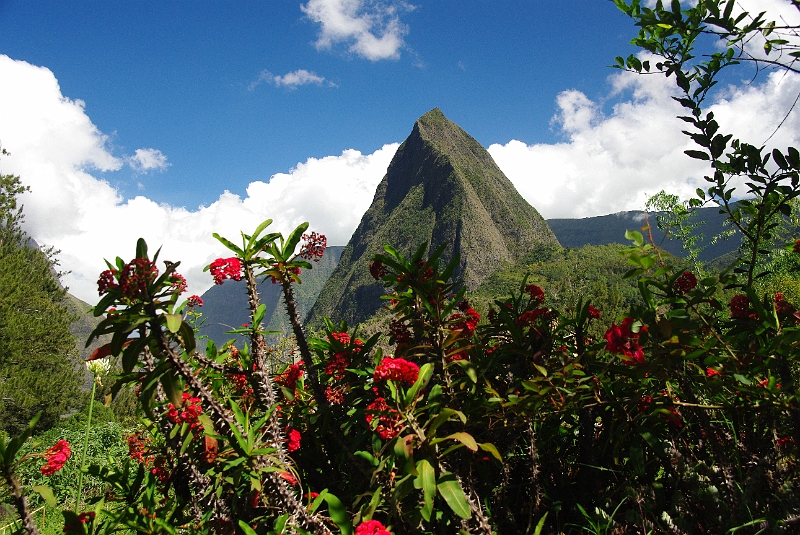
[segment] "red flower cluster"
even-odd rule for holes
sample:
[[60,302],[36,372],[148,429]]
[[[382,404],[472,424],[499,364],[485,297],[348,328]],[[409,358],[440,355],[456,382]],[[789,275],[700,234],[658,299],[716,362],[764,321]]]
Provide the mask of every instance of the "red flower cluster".
[[522,313],[516,322],[516,327],[533,326],[539,318],[549,319],[550,315],[550,310],[546,307],[542,307],[531,311],[526,311]]
[[732,318],[741,319],[748,319],[754,316],[750,313],[750,300],[748,296],[743,294],[737,294],[730,300],[729,307]]
[[306,241],[301,247],[299,256],[308,260],[318,261],[323,257],[327,242],[326,236],[312,231],[310,234],[303,234],[302,239]]
[[157,478],[161,484],[166,484],[170,477],[170,472],[166,466],[166,459],[162,456],[160,456],[155,459],[155,466],[150,470],[151,474]]
[[173,291],[177,291],[179,294],[185,292],[187,287],[187,282],[184,276],[178,273],[173,273],[169,278],[170,283],[173,289]]
[[301,436],[300,432],[297,430],[292,428],[288,428],[288,437],[287,452],[291,453],[298,450],[300,448]]
[[588,311],[588,315],[590,319],[600,319],[601,317],[601,312],[593,306],[589,304]]
[[340,380],[344,377],[346,368],[351,365],[346,352],[337,352],[327,363],[324,370],[326,374],[330,376],[335,380]]
[[684,424],[681,417],[676,408],[672,407],[666,409],[671,413],[667,415],[663,415],[669,424],[673,425],[678,428],[683,428]]
[[793,248],[793,252],[798,253],[800,253],[800,239],[796,240],[794,245]]
[[344,395],[346,391],[343,386],[327,386],[325,390],[325,396],[327,401],[333,405],[342,405],[344,402]]
[[379,382],[388,380],[399,381],[411,385],[415,383],[418,377],[419,371],[419,367],[413,363],[401,358],[384,357],[376,368],[374,374],[374,381]]
[[169,420],[176,424],[184,422],[189,423],[191,429],[197,428],[200,424],[198,419],[202,411],[201,400],[186,392],[182,393],[183,407],[180,411],[170,402],[166,415]]
[[329,336],[340,343],[345,346],[349,344],[351,339],[348,333],[344,332],[332,332]]
[[677,293],[684,294],[695,288],[698,282],[696,277],[692,272],[686,271],[679,275],[673,283],[673,287]]
[[447,362],[452,362],[456,361],[467,360],[468,359],[468,355],[466,351],[463,350],[458,352],[448,355],[445,356]]
[[109,291],[110,289],[117,288],[118,284],[116,278],[118,271],[109,269],[102,272],[101,273],[98,280],[98,291],[99,295],[103,295]]
[[545,294],[541,287],[533,284],[525,286],[525,291],[530,294],[532,305],[537,306],[543,303],[545,299]]
[[45,456],[47,460],[45,465],[40,468],[41,473],[48,476],[52,475],[62,469],[64,465],[71,455],[70,444],[64,440],[60,440],[45,452]]
[[202,307],[204,303],[203,304],[203,300],[200,296],[194,295],[193,295],[188,298],[188,306],[191,307]]
[[708,377],[720,376],[720,378],[723,374],[719,371],[709,367],[706,372]]
[[216,285],[220,285],[227,279],[238,281],[242,279],[242,268],[240,260],[234,257],[224,259],[219,257],[210,264],[209,269]]
[[365,411],[367,424],[372,424],[373,420],[377,417],[378,422],[376,426],[375,431],[382,440],[391,440],[401,432],[403,428],[400,422],[400,414],[395,410],[390,408],[383,397],[378,397],[376,400],[367,406]]
[[365,521],[358,525],[355,531],[355,535],[393,535],[386,528],[382,523],[376,520],[369,520]]
[[244,398],[248,398],[254,395],[254,390],[250,385],[246,375],[243,373],[234,373],[228,375],[228,379],[232,382],[234,389],[237,392]]
[[452,325],[451,330],[457,330],[466,331],[466,334],[471,335],[477,327],[480,318],[480,314],[472,308],[466,308],[463,315],[461,314],[455,314],[449,319],[452,321],[457,322]]
[[141,464],[146,464],[152,461],[152,457],[146,456],[146,453],[148,453],[146,445],[148,440],[143,438],[140,433],[137,433],[127,436],[129,448],[129,455],[132,459]]
[[797,317],[797,311],[789,302],[785,300],[782,291],[775,294],[773,299],[777,315],[782,318],[786,318],[794,315],[796,320],[800,318]]
[[381,280],[387,274],[388,270],[384,264],[378,260],[375,260],[370,263],[369,270],[373,278],[377,280]]
[[291,364],[282,373],[275,376],[274,381],[278,384],[294,391],[297,383],[303,375],[302,363],[300,364]]
[[643,365],[645,361],[643,351],[638,342],[640,332],[647,332],[646,326],[642,326],[639,333],[632,332],[631,328],[634,318],[626,317],[619,326],[613,323],[604,336],[607,341],[606,350],[612,353],[624,355],[631,358],[636,362]]
[[123,293],[128,299],[133,300],[141,297],[146,294],[148,284],[152,283],[158,277],[158,270],[154,263],[145,258],[136,258],[125,265],[119,275],[119,284]]

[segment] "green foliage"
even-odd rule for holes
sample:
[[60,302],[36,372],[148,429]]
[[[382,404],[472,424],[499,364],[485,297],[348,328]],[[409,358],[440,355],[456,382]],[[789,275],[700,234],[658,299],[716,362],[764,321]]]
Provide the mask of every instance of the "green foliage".
[[54,270],[57,265],[53,250],[43,251],[30,245],[24,232],[19,228],[22,218],[21,207],[17,206],[17,197],[26,190],[15,175],[2,175],[0,179],[0,430],[15,434],[25,428],[34,415],[42,411],[40,427],[51,428],[60,415],[78,406],[81,402],[79,376],[75,370],[76,351],[74,340],[70,332],[70,324],[73,319],[62,287]]

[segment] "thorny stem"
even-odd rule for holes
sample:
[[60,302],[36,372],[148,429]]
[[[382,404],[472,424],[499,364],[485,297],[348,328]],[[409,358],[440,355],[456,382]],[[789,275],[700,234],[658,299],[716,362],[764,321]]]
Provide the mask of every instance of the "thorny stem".
[[8,470],[3,474],[11,489],[12,496],[22,525],[22,530],[28,535],[40,535],[28,506],[26,496],[22,493],[22,488],[16,476]]

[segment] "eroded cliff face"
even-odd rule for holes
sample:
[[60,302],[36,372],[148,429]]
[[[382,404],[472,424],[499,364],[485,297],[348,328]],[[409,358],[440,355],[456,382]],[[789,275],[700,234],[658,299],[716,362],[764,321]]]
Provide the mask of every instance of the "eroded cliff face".
[[524,200],[483,147],[437,108],[427,113],[417,120],[410,135],[399,148],[376,192],[373,202],[343,252],[339,263],[320,294],[309,316],[309,325],[320,326],[323,317],[355,324],[372,316],[383,304],[379,298],[384,288],[369,275],[368,267],[373,254],[382,253],[384,244],[389,244],[408,255],[423,242],[434,248],[447,243],[443,257],[446,262],[456,254],[461,255],[457,275],[469,289],[474,289],[489,275],[505,262],[513,263],[534,245],[543,243],[558,244],[556,237],[536,209]]

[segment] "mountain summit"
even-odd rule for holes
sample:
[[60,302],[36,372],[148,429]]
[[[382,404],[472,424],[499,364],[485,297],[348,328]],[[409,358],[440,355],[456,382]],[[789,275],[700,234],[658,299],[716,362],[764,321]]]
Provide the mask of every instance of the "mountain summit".
[[309,324],[318,326],[324,316],[354,324],[367,319],[381,307],[382,285],[371,278],[368,268],[373,253],[382,253],[384,244],[391,244],[404,254],[410,254],[422,243],[430,243],[432,250],[443,243],[449,244],[442,257],[446,261],[459,253],[461,262],[456,273],[470,291],[505,262],[513,263],[538,243],[558,244],[556,237],[536,209],[526,202],[483,147],[437,108],[418,118],[410,135],[398,149],[375,193],[374,199],[342,254],[339,264],[323,288],[308,318]]

